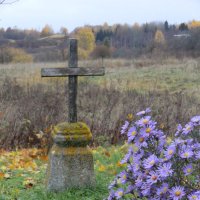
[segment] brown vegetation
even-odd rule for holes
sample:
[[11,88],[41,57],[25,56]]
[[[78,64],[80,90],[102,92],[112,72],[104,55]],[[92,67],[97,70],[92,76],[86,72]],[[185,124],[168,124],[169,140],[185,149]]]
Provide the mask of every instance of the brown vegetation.
[[[143,68],[156,65],[150,69],[160,71],[155,62],[149,64],[148,60],[144,61],[137,60],[132,63],[118,60],[118,62],[113,61],[114,68],[111,61],[109,71],[106,80],[98,82],[97,80],[92,81],[89,79],[80,79],[78,93],[78,120],[86,122],[90,127],[94,137],[92,145],[113,144],[119,143],[123,141],[120,135],[120,128],[129,113],[135,113],[147,107],[151,107],[153,111],[153,115],[159,123],[160,127],[166,131],[172,137],[177,123],[184,123],[188,121],[189,117],[200,112],[199,96],[189,88],[189,93],[184,89],[176,90],[176,84],[171,82],[171,90],[157,90],[162,86],[161,82],[156,85],[150,90],[142,88],[143,85],[136,85],[148,83],[148,77],[145,78],[145,72]],[[53,84],[36,83],[24,85],[12,78],[5,78],[1,81],[2,85],[0,91],[0,147],[10,149],[23,147],[42,146],[48,146],[51,140],[50,134],[52,126],[60,122],[67,120],[67,87],[62,81],[55,79]],[[140,76],[144,74],[142,80],[136,84],[137,80],[134,77],[130,83],[129,79],[131,74],[127,71],[128,77],[125,71],[130,69],[131,69]],[[124,77],[123,84],[122,79],[118,79],[116,75],[111,79],[113,70],[115,70],[121,78]],[[181,62],[171,59],[170,63],[178,66]],[[194,70],[197,70],[198,64],[194,63]],[[122,68],[115,66],[123,64],[123,72]],[[187,65],[183,70],[190,70]],[[167,70],[173,73],[173,68]],[[134,87],[130,88],[131,83]],[[119,88],[126,87],[123,89]]]

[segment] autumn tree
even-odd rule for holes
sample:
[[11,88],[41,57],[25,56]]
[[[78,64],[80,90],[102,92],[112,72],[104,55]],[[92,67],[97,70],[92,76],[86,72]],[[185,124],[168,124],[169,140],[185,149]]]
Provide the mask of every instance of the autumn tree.
[[51,26],[47,24],[47,25],[44,26],[41,32],[41,37],[47,37],[53,34],[54,32]]
[[65,27],[61,27],[60,29],[60,33],[66,36],[68,35],[68,29]]
[[196,28],[200,27],[200,21],[194,20],[188,23],[189,28]]
[[109,47],[105,45],[100,45],[96,46],[91,55],[93,58],[101,58],[102,60],[107,57],[110,57],[111,55],[111,51]]
[[78,48],[80,58],[86,59],[93,50],[95,46],[95,37],[93,32],[91,28],[89,28],[83,27],[85,28],[80,28],[76,31],[75,35],[79,42],[79,50]]
[[161,30],[157,30],[155,33],[154,40],[155,43],[159,45],[164,45],[165,43],[165,37]]

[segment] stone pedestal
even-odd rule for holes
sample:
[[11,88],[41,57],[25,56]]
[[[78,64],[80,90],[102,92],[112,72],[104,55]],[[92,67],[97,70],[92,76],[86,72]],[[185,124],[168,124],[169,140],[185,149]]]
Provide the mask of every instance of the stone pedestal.
[[68,188],[77,187],[81,187],[92,186],[95,184],[94,171],[93,158],[92,153],[89,147],[87,147],[92,138],[92,135],[87,125],[83,123],[79,122],[77,123],[61,123],[54,127],[54,129],[52,133],[54,141],[54,144],[49,154],[49,161],[47,169],[47,179],[46,177],[47,190],[52,191],[62,191]]

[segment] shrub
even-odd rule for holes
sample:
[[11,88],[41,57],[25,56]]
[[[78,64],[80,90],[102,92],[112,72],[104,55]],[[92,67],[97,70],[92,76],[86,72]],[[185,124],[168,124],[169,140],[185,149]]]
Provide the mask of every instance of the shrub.
[[91,54],[92,57],[95,58],[103,58],[101,59],[108,57],[112,56],[111,55],[111,51],[110,48],[104,45],[98,45],[98,47],[97,45]]
[[173,140],[166,137],[164,133],[156,127],[157,123],[148,115],[151,109],[147,109],[136,114],[140,117],[138,120],[130,122],[126,121],[121,132],[123,134],[127,133],[128,142],[130,146],[129,150],[121,162],[127,164],[127,168],[119,174],[116,177],[109,187],[110,193],[108,200],[122,199],[127,197],[132,199],[145,198],[151,200],[160,200],[158,199],[166,200],[171,199],[175,200],[184,199],[200,199],[200,187],[199,183],[200,179],[200,143],[199,138],[194,137],[200,125],[200,116],[195,116],[183,127],[179,124]]
[[26,53],[23,49],[7,47],[5,48],[1,48],[0,51],[0,63],[10,63],[8,62],[17,63],[29,63],[33,61],[33,57],[30,54]]

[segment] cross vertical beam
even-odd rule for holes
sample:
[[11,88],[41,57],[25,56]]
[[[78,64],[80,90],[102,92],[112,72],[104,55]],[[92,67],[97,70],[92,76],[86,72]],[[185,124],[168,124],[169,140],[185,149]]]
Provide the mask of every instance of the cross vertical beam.
[[[68,115],[69,113],[68,120],[70,123],[77,122],[77,105],[76,101],[77,97],[77,81],[78,77],[75,75],[69,75],[68,83],[69,91],[69,110]],[[69,68],[77,68],[78,66],[78,51],[77,46],[78,48],[78,43],[77,39],[70,39],[69,42],[69,57],[68,62]]]

